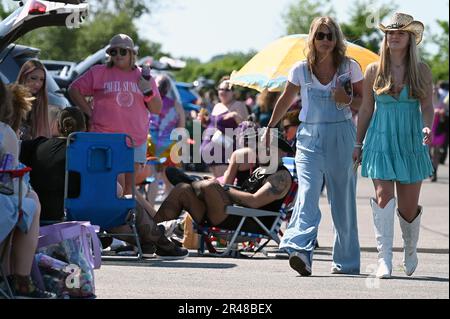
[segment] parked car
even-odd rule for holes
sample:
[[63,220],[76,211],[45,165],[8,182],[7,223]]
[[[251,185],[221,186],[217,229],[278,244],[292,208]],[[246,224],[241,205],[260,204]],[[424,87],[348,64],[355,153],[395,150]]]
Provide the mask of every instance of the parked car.
[[[21,36],[28,32],[41,27],[50,26],[66,26],[66,21],[69,16],[76,13],[82,21],[87,14],[88,6],[84,0],[68,1],[42,1],[30,0],[24,3],[5,19],[0,22],[0,78],[6,83],[8,83],[16,81],[20,69],[25,62],[29,60],[38,58],[40,50],[38,49],[12,43]],[[60,88],[49,73],[47,73],[47,86],[50,105],[55,105],[62,108],[69,106],[69,102],[63,95]],[[76,4],[65,4],[67,3],[78,3]]]
[[41,61],[52,76],[65,76],[76,66],[75,62],[64,61],[48,60],[41,60]]
[[93,54],[90,55],[80,62],[78,63],[64,61],[67,63],[74,63],[65,73],[61,73],[54,76],[55,80],[62,89],[68,89],[69,86],[75,79],[83,74],[93,66],[98,64],[102,64],[106,63],[107,57],[107,52],[106,54],[107,45]]
[[[83,74],[87,71],[93,66],[98,64],[102,64],[106,63],[108,56],[106,52],[107,46],[105,46],[94,53],[90,55],[80,62],[73,66],[73,65],[65,72],[54,76],[54,78],[57,83],[65,93],[66,97],[70,100],[70,96],[67,94],[67,90],[70,85],[75,79]],[[154,68],[152,68],[151,73],[153,77],[155,77],[161,74],[165,74],[168,75],[171,82],[171,90],[168,95],[171,98],[177,100],[181,104],[187,107],[191,107],[183,102],[177,86],[174,79],[168,72]],[[64,63],[68,65],[74,62],[60,61],[58,62],[62,65]],[[141,66],[149,60],[140,60],[142,63],[137,62],[138,65]]]
[[[7,83],[11,83],[16,81],[19,72],[23,64],[30,59],[37,59],[39,55],[40,50],[35,48],[14,44],[10,44],[7,48],[0,53],[0,72],[3,82]],[[53,78],[52,75],[47,72],[47,81],[46,81],[48,96],[48,104],[64,108],[71,105],[69,101],[62,93],[60,88]]]
[[64,2],[70,2],[64,0],[46,1],[28,0],[25,4],[21,1],[22,6],[18,8],[0,23],[0,52],[7,47],[7,46],[26,33],[41,27],[52,26],[67,26],[67,21],[69,21],[71,16],[76,16],[80,19],[80,23],[86,18],[88,11],[88,3],[72,4],[67,4]]

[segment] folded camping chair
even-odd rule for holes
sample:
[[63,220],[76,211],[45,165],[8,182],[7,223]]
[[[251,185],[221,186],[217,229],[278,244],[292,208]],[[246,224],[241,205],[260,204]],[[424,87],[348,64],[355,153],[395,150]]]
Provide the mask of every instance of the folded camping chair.
[[[287,194],[279,211],[275,212],[232,205],[227,207],[226,212],[231,215],[236,215],[241,217],[241,221],[235,230],[227,230],[216,227],[209,227],[197,226],[197,231],[200,235],[200,243],[199,254],[204,254],[205,246],[207,246],[211,256],[232,256],[237,257],[241,254],[237,244],[244,242],[249,242],[260,241],[266,239],[265,243],[259,245],[253,256],[260,251],[273,239],[278,245],[280,242],[280,228],[282,224],[287,218],[287,214],[291,211],[294,204],[298,186],[297,177],[295,167],[295,160],[291,157],[283,157],[283,163],[293,177],[293,181],[290,189]],[[258,234],[241,231],[242,226],[247,218],[253,218],[258,224],[264,232]],[[220,252],[212,245],[212,239],[222,239],[226,240],[227,244],[226,248]],[[274,221],[269,230],[261,221],[259,218],[266,216],[274,216]]]
[[[135,194],[135,188],[133,187],[131,196],[124,198],[117,198],[117,176],[122,173],[131,172],[134,181],[134,148],[127,145],[127,139],[132,145],[132,138],[125,134],[77,132],[69,135],[67,142],[66,159],[65,200],[64,202],[67,220],[89,221],[94,225],[98,225],[102,229],[100,236],[112,237],[117,235],[134,237],[138,251],[137,256],[124,257],[127,259],[142,259],[142,251],[136,226],[136,213],[134,209],[136,205]],[[80,174],[80,191],[79,196],[75,198],[69,197],[68,182],[69,172],[75,172]],[[116,234],[112,235],[106,233],[105,230],[128,223],[132,229],[133,233]],[[103,259],[125,259],[115,257]]]
[[[6,258],[6,255],[12,242],[12,238],[14,231],[15,227],[13,227],[8,234],[0,244],[0,275],[3,280],[3,289],[0,285],[0,295],[2,295],[8,299],[15,299],[4,271],[3,268],[3,262]],[[18,220],[20,220],[22,213],[21,209],[22,207],[22,180],[23,176],[31,170],[31,168],[26,167],[21,169],[13,170],[1,170],[0,174],[9,174],[13,178],[19,178],[18,199]],[[14,194],[8,193],[4,195],[12,196]]]

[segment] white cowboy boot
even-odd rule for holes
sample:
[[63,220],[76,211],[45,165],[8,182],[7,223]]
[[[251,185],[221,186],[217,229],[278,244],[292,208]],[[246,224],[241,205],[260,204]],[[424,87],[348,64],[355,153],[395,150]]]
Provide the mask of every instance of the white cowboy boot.
[[375,235],[377,240],[378,260],[378,266],[376,274],[376,278],[390,278],[392,271],[392,260],[393,254],[392,249],[393,245],[394,225],[394,216],[396,201],[393,197],[384,208],[380,208],[374,198],[371,198],[370,202],[373,213]]
[[404,270],[407,276],[411,276],[414,272],[418,264],[417,249],[422,211],[422,207],[420,205],[418,208],[418,214],[414,220],[410,223],[405,220],[397,209],[397,214],[399,218],[400,226],[402,231],[402,235],[404,246],[404,255],[403,264]]

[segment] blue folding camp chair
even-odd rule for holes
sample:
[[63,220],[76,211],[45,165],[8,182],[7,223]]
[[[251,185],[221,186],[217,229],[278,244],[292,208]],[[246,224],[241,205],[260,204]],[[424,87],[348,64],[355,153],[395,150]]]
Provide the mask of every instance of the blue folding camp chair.
[[[227,256],[240,257],[240,250],[238,246],[239,243],[266,240],[265,243],[259,245],[253,255],[263,250],[266,245],[273,239],[279,245],[281,232],[280,229],[283,222],[285,222],[294,205],[298,187],[298,182],[295,167],[295,160],[291,157],[283,157],[283,165],[288,169],[291,174],[293,181],[290,189],[284,200],[282,205],[279,211],[275,212],[238,206],[237,205],[227,206],[226,212],[230,215],[235,215],[241,217],[240,222],[236,229],[232,230],[225,229],[221,229],[217,227],[209,227],[197,226],[197,231],[200,235],[200,241],[199,254],[203,255],[206,247],[209,251],[208,255],[215,256]],[[261,228],[262,232],[257,234],[242,231],[241,229],[244,223],[247,218],[252,218]],[[224,239],[227,243],[226,248],[219,252],[212,244],[211,238],[218,239]],[[268,216],[272,216],[274,220],[270,228],[266,227],[259,218]]]
[[[67,142],[66,159],[65,202],[65,211],[68,220],[89,221],[94,225],[99,225],[102,231],[100,236],[110,236],[106,230],[128,223],[134,233],[114,234],[120,236],[130,236],[134,237],[138,251],[137,256],[131,258],[142,259],[142,250],[136,227],[136,213],[134,209],[136,205],[135,191],[133,187],[131,197],[123,198],[117,198],[117,178],[120,173],[132,173],[133,182],[134,186],[134,147],[126,145],[128,140],[132,145],[132,139],[127,134],[80,132],[69,134]],[[80,174],[80,194],[75,198],[69,197],[68,186],[69,172]]]

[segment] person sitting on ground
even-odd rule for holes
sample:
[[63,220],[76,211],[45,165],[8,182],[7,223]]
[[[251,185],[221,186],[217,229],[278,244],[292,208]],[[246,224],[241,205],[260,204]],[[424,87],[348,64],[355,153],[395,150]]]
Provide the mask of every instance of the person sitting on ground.
[[[61,221],[64,217],[64,187],[67,137],[72,133],[86,131],[85,119],[81,110],[75,107],[69,107],[60,111],[58,118],[58,124],[59,136],[50,138],[40,137],[36,139],[22,142],[20,159],[25,164],[32,167],[31,178],[31,183],[41,199],[42,205],[42,220]],[[164,232],[151,220],[151,216],[142,206],[142,198],[138,197],[137,207],[137,226],[139,235],[142,242],[144,253],[151,255],[156,251],[157,255],[163,257],[184,257],[188,255],[188,251],[180,248],[163,236]],[[69,175],[69,182],[68,195],[74,197],[80,191],[80,177],[76,173]],[[107,231],[113,234],[128,232],[128,226],[124,225]],[[122,237],[125,241],[135,244],[131,237]],[[118,197],[122,195],[120,184],[118,184]]]
[[[209,225],[227,229],[235,229],[240,221],[240,217],[226,214],[227,205],[237,204],[246,207],[278,212],[292,184],[292,178],[288,170],[282,165],[281,158],[292,148],[279,134],[276,139],[278,148],[274,147],[274,142],[270,148],[270,155],[269,166],[260,165],[243,184],[240,190],[235,189],[227,185],[221,186],[216,179],[191,181],[191,177],[174,168],[167,171],[168,179],[176,186],[161,205],[154,218],[157,223],[177,218],[184,210],[188,212],[196,223],[202,224],[206,221]],[[247,219],[242,228],[243,231],[256,233],[261,231],[260,226],[252,219]],[[271,227],[274,217],[263,217],[259,219],[267,226]],[[261,157],[258,163],[268,164]]]
[[[17,178],[13,182],[13,189],[14,191],[12,195],[0,193],[0,244],[9,245],[5,240],[13,228],[11,248],[5,247],[6,250],[11,249],[10,253],[4,256],[11,256],[11,259],[6,258],[4,265],[0,265],[5,271],[7,279],[11,286],[12,292],[16,298],[57,298],[54,294],[41,290],[35,286],[30,275],[39,235],[39,226],[40,206],[38,196],[29,186],[27,182],[22,182],[22,194],[20,212],[19,211],[19,199],[18,195],[19,183]],[[17,133],[13,131],[10,125],[14,123],[14,110],[12,104],[11,92],[7,90],[2,81],[0,81],[0,160],[9,157],[11,160],[11,167],[6,168],[19,168],[18,156],[19,150]]]

